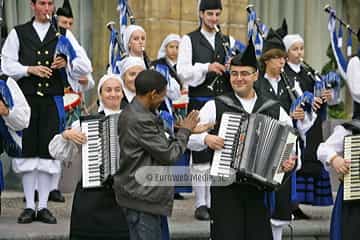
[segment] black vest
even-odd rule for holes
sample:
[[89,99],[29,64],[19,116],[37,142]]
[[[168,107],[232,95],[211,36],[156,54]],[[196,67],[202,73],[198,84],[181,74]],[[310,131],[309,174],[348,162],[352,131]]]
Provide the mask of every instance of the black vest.
[[[42,43],[32,25],[33,20],[22,25],[15,26],[20,45],[19,48],[19,61],[22,65],[29,66],[43,65],[44,66],[50,67],[52,63],[58,39],[54,30],[50,27]],[[57,95],[63,95],[64,89],[64,84],[60,72],[65,70],[63,69],[53,69],[53,74],[50,79],[42,78],[32,75],[19,79],[17,82],[24,95],[34,95],[39,93],[52,96]]]
[[[200,28],[188,34],[191,40],[192,46],[192,64],[194,65],[196,62],[201,63],[207,63],[218,62],[222,64],[225,64],[226,53],[222,44],[222,42],[219,32],[215,36],[215,51],[211,45],[208,41],[202,34]],[[189,97],[209,97],[216,96],[232,91],[229,79],[229,73],[222,75],[224,76],[219,76],[213,72],[207,72],[205,81],[202,84],[196,87],[189,87]],[[208,86],[213,85],[213,91]],[[228,37],[225,37],[229,44],[230,45]],[[218,78],[216,82],[214,80],[217,76]]]
[[350,131],[352,131],[353,136],[354,135],[356,135],[360,134],[360,120],[356,119],[353,119],[352,121],[344,123],[342,125],[344,128]]
[[359,103],[355,101],[353,101],[353,114],[352,118],[355,119],[360,119],[360,103]]
[[313,79],[308,75],[306,70],[301,66],[300,70],[301,71],[297,73],[291,69],[291,68],[286,62],[284,69],[285,72],[289,79],[292,88],[294,85],[295,81],[298,81],[303,92],[306,91],[313,93],[314,89],[314,85],[315,83]]
[[255,83],[255,88],[258,95],[267,100],[269,99],[274,100],[280,103],[280,104],[285,110],[288,114],[290,113],[290,109],[292,102],[287,89],[285,83],[283,79],[280,80],[278,84],[278,94],[276,95],[268,79],[266,79],[263,74]]

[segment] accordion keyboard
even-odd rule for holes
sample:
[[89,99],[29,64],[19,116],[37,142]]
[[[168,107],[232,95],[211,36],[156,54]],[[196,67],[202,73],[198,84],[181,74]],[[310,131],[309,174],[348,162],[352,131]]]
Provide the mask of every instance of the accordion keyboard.
[[360,135],[353,136],[349,136],[345,137],[344,142],[344,159],[348,159],[351,160],[350,169],[349,173],[344,176],[344,200],[355,200],[360,199]]
[[221,122],[218,135],[224,139],[224,149],[214,151],[214,155],[210,173],[211,176],[224,177],[228,178],[232,177],[235,173],[234,169],[231,167],[232,161],[232,154],[233,146],[236,140],[237,132],[240,126],[242,119],[242,115],[238,114],[228,114],[224,113],[222,116]]
[[99,135],[100,133],[100,122],[96,119],[90,120],[86,122],[82,123],[82,132],[87,135],[87,142],[82,145],[82,156],[83,160],[82,169],[82,183],[83,187],[95,187],[101,185],[101,180],[100,166],[101,164],[99,154],[101,154],[101,139]]

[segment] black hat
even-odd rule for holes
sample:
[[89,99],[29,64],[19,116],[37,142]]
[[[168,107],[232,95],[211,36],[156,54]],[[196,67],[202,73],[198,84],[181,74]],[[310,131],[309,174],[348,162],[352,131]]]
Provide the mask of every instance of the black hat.
[[56,15],[61,16],[67,17],[69,18],[73,18],[73,16],[72,9],[70,4],[70,0],[64,0],[62,8],[58,8],[56,12]]
[[274,31],[282,38],[284,38],[288,33],[288,26],[285,18],[284,17],[282,24],[282,26]]
[[222,4],[221,0],[201,0],[199,7],[199,11],[212,10],[217,9],[221,9],[222,11]]
[[263,54],[269,50],[274,49],[279,49],[285,52],[286,52],[286,49],[281,37],[271,28],[270,29],[264,42],[262,52]]
[[238,54],[232,58],[230,65],[233,66],[250,66],[256,68],[254,69],[258,69],[258,64],[255,52],[255,48],[252,41],[250,40],[248,45],[243,53]]

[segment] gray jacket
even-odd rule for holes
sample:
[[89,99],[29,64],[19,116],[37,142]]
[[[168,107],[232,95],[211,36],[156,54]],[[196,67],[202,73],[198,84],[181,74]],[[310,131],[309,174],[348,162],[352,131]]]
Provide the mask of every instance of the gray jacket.
[[145,186],[136,181],[135,176],[137,170],[144,166],[162,166],[173,165],[181,156],[185,152],[188,140],[191,133],[188,129],[180,129],[174,138],[169,138],[165,135],[165,131],[161,120],[155,114],[144,108],[142,104],[135,98],[120,115],[118,124],[118,128],[120,147],[120,168],[118,172],[114,177],[114,184],[113,186],[118,204],[123,207],[133,209],[158,215],[171,215],[173,203],[174,187],[170,186]]

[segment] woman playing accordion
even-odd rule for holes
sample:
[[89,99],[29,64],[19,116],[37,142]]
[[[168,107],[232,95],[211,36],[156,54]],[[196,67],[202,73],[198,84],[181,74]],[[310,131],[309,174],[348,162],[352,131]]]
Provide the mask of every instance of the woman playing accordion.
[[[117,205],[111,185],[105,185],[101,187],[92,189],[87,189],[83,188],[80,181],[78,182],[74,196],[70,228],[70,239],[128,239],[128,228],[121,208]],[[81,163],[81,150],[79,147],[86,142],[86,136],[80,130],[79,120],[73,124],[71,129],[65,131],[61,134],[56,135],[52,140],[49,146],[50,153],[57,159],[65,160],[70,159],[76,164]],[[108,115],[121,112],[120,107],[123,97],[123,91],[120,78],[115,75],[109,74],[104,76],[99,80],[98,91],[98,96],[100,101],[99,114]],[[117,224],[113,223],[116,218]]]

